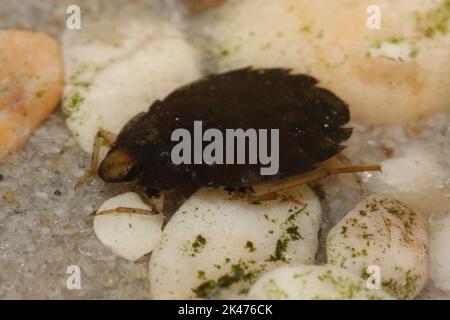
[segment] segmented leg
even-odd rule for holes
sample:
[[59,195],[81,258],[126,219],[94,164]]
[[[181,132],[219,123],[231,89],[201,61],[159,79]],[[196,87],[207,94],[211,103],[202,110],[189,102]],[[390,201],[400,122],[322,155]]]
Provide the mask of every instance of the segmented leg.
[[80,186],[86,182],[95,175],[97,170],[99,159],[99,154],[101,145],[100,141],[102,140],[106,141],[109,146],[112,146],[115,142],[117,138],[115,134],[101,128],[97,133],[94,140],[93,150],[91,158],[91,162],[89,168],[84,175],[80,178],[75,186],[75,190]]
[[[352,163],[350,159],[342,153],[339,153],[336,157],[343,165],[350,166],[352,165]],[[362,193],[362,181],[361,177],[357,174],[356,173],[352,173],[352,175],[361,191]]]
[[305,174],[275,182],[257,185],[252,187],[254,196],[261,196],[267,194],[275,193],[281,191],[299,186],[304,184],[313,182],[327,177],[335,174],[348,173],[352,173],[372,171],[381,171],[381,166],[377,164],[371,165],[356,165],[333,168],[321,167],[311,172]]
[[153,196],[151,197],[146,194],[145,191],[140,188],[136,188],[135,190],[146,204],[150,206],[150,210],[140,208],[124,207],[119,207],[111,209],[103,210],[96,213],[96,215],[115,214],[113,213],[120,214],[132,214],[153,215],[157,215],[163,212],[164,197],[162,192],[157,196]]
[[292,202],[298,204],[304,204],[297,200],[292,196],[287,194],[275,192],[263,193],[264,194],[255,195],[252,188],[248,188],[247,191],[233,191],[225,190],[230,192],[231,195],[230,200],[245,200],[251,203],[256,204],[260,202],[277,200],[282,201],[287,201]]
[[294,203],[300,205],[301,205],[305,204],[301,201],[290,195],[280,193],[276,192],[272,192],[264,194],[256,195],[252,193],[247,194],[245,198],[248,202],[255,203],[267,201],[272,201],[277,200],[283,202],[287,201],[288,202]]
[[164,204],[164,192],[160,192],[156,195],[149,195],[143,187],[139,186],[135,186],[135,192],[138,193],[142,200],[148,205],[152,208],[152,211],[158,214],[163,212]]
[[96,213],[96,215],[102,215],[114,213],[125,214],[130,214],[128,213],[134,214],[153,215],[159,214],[160,213],[152,210],[141,209],[139,208],[121,207],[117,207],[117,208],[105,210]]

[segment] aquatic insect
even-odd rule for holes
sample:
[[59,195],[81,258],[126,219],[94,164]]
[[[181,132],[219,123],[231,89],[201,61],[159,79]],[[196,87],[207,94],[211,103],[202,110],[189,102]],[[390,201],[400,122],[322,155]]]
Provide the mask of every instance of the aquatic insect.
[[[227,187],[240,190],[245,189],[251,190],[258,195],[274,192],[281,189],[318,179],[334,173],[379,170],[379,166],[347,166],[340,168],[325,168],[321,163],[339,154],[345,148],[340,144],[350,137],[353,129],[344,127],[350,119],[348,107],[344,102],[331,92],[317,86],[317,80],[307,75],[293,74],[287,69],[257,69],[246,68],[207,77],[178,89],[161,101],[156,101],[147,112],[138,114],[126,124],[116,139],[105,131],[100,131],[97,137],[104,137],[111,142],[112,147],[98,169],[98,174],[105,182],[123,182],[134,181],[149,194],[156,190],[160,191],[186,187]],[[202,121],[203,130],[215,129],[225,134],[226,128],[256,129],[279,129],[279,171],[273,175],[260,175],[260,164],[223,164],[219,163],[205,164],[174,164],[171,158],[171,151],[177,143],[171,139],[172,133],[182,127],[193,135],[195,121]],[[91,171],[95,171],[99,153],[94,151]],[[246,159],[250,155],[246,149]]]

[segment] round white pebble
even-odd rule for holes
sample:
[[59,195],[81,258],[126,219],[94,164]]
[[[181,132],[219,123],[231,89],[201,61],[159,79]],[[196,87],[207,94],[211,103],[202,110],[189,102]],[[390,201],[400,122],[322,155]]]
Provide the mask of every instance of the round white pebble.
[[66,73],[66,86],[64,92],[63,109],[67,125],[79,145],[87,152],[91,152],[95,136],[100,128],[118,134],[124,125],[135,115],[148,109],[157,99],[162,99],[175,89],[200,77],[199,67],[196,50],[175,27],[153,18],[131,20],[122,16],[120,21],[113,20],[109,30],[104,33],[109,35],[110,41],[105,41],[104,36],[94,28],[87,28],[85,32],[67,32],[63,38]]
[[389,188],[395,192],[419,192],[425,189],[433,188],[436,184],[436,180],[441,176],[443,170],[438,164],[432,155],[420,149],[412,149],[403,156],[385,160],[381,162],[382,168],[382,173],[376,175],[382,185],[380,188]]
[[300,300],[378,300],[393,299],[390,295],[380,289],[369,289],[367,285],[366,281],[341,268],[329,265],[319,266],[310,266],[302,265],[300,266],[284,266],[270,272],[261,277],[250,290],[249,295],[250,299],[277,300],[293,299]]
[[223,298],[244,298],[248,290],[259,275],[282,265],[294,263],[313,264],[318,247],[318,233],[321,221],[321,211],[320,202],[310,188],[302,186],[282,194],[287,197],[253,203],[243,199],[236,199],[236,195],[229,195],[227,191],[217,190],[201,189],[182,205],[165,228],[161,242],[152,254],[149,269],[151,295],[156,299]]
[[441,28],[447,22],[439,22],[450,12],[444,1],[402,0],[379,0],[375,3],[382,8],[382,27],[375,31],[365,26],[372,17],[366,14],[368,7],[373,4],[372,0],[345,1],[327,0],[315,1],[305,0],[229,0],[218,10],[212,11],[212,23],[205,28],[205,32],[211,39],[212,59],[220,71],[252,66],[258,68],[279,67],[290,68],[298,72],[310,74],[320,80],[320,85],[330,89],[349,104],[353,120],[369,124],[381,124],[404,123],[447,108],[450,96],[450,78],[448,74],[450,42],[450,33]]
[[428,239],[427,225],[424,219],[390,196],[379,194],[375,194],[365,198],[353,209],[329,232],[326,245],[328,263],[347,269],[356,275],[366,277],[369,273],[368,266],[377,266],[381,273],[381,284],[383,289],[395,296],[402,299],[411,299],[417,296],[426,284],[429,270]]
[[418,213],[426,215],[447,212],[450,208],[450,200],[444,189],[439,188],[442,178],[446,176],[444,170],[437,160],[435,155],[419,144],[400,148],[400,155],[390,159],[385,160],[381,162],[382,172],[376,175],[366,184],[367,188],[373,192],[381,192],[391,194],[403,203]]
[[151,210],[149,206],[143,202],[139,196],[135,193],[130,192],[119,195],[108,200],[99,208],[94,220],[94,232],[99,240],[116,254],[128,260],[134,261],[153,250],[161,238],[162,233],[161,229],[163,220],[162,214],[157,214],[153,215],[129,212],[106,212],[102,214],[105,210],[113,209],[121,207]]
[[450,214],[448,214],[443,216],[437,217],[434,221],[430,222],[430,275],[434,285],[439,288],[445,290],[450,291],[450,218]]

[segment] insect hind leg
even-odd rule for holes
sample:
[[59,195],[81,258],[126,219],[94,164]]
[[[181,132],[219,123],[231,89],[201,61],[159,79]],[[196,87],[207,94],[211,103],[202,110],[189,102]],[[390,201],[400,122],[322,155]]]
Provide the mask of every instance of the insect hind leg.
[[278,192],[293,188],[298,186],[316,181],[336,174],[349,173],[353,173],[373,171],[381,171],[381,166],[377,164],[370,164],[366,165],[351,165],[339,167],[334,167],[329,168],[325,167],[320,167],[313,171],[297,176],[281,180],[281,181],[269,183],[253,186],[253,196],[260,196],[264,195]]

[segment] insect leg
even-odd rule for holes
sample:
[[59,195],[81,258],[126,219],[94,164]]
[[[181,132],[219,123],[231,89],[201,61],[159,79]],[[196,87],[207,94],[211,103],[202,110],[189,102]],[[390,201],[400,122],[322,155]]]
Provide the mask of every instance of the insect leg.
[[[340,153],[336,155],[336,158],[344,165],[351,166],[352,164],[351,160],[346,156],[342,153]],[[361,194],[362,192],[362,180],[360,176],[355,173],[352,173],[352,175],[356,182],[358,186],[361,190]]]
[[95,175],[98,165],[99,159],[99,155],[101,144],[100,142],[102,139],[106,141],[109,146],[111,146],[115,143],[117,136],[109,131],[102,129],[100,129],[97,133],[94,140],[93,151],[92,153],[90,166],[84,175],[80,178],[75,186],[75,190],[76,189],[87,181]]
[[146,191],[146,189],[140,186],[136,186],[135,189],[136,193],[140,196],[143,201],[151,207],[152,211],[158,214],[163,212],[164,200],[164,193],[159,191],[158,195],[154,195],[150,196]]
[[245,197],[246,200],[252,203],[257,203],[267,201],[272,201],[276,200],[285,201],[291,202],[299,205],[303,205],[304,203],[293,197],[289,195],[275,192],[272,192],[268,193],[256,195],[252,193],[248,193]]
[[105,210],[96,213],[96,215],[101,215],[115,213],[134,214],[153,215],[159,214],[159,213],[152,210],[148,210],[139,208],[121,207],[117,207],[117,208]]
[[333,168],[321,167],[311,172],[301,175],[290,178],[285,179],[277,182],[264,184],[253,186],[253,195],[260,196],[265,194],[277,192],[295,187],[322,179],[335,174],[348,173],[352,173],[372,171],[381,171],[381,166],[377,164],[371,165],[355,165],[339,167]]

